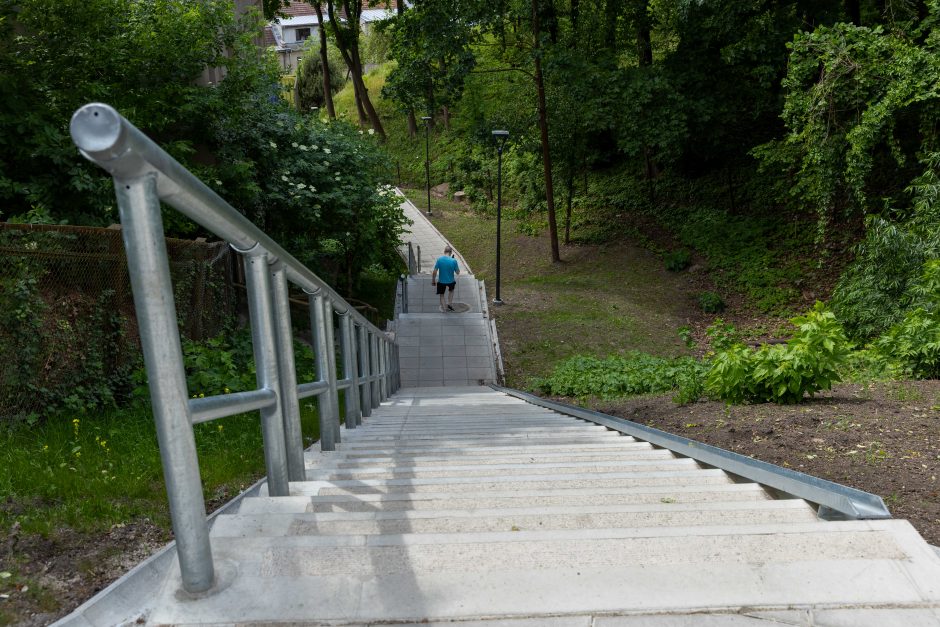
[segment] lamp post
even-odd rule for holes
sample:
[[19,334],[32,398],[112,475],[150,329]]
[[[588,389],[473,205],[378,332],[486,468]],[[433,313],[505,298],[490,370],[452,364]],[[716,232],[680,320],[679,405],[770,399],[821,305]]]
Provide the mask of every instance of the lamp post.
[[494,306],[503,304],[500,294],[500,281],[501,275],[500,271],[501,251],[501,165],[503,149],[509,135],[508,130],[493,130],[492,135],[497,140],[498,160],[497,210],[496,249],[496,280],[495,297],[493,301]]
[[422,116],[422,120],[424,121],[426,129],[426,159],[425,163],[426,169],[427,204],[427,215],[432,217],[431,203],[430,180],[429,144],[429,133],[431,117],[429,116]]

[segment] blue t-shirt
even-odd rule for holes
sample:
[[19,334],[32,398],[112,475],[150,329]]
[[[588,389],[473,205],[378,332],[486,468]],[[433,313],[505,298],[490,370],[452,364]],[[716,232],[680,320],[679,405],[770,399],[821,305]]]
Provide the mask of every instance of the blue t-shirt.
[[456,260],[446,255],[438,258],[435,264],[434,269],[438,271],[438,282],[445,284],[455,283],[455,274],[458,270],[458,264]]

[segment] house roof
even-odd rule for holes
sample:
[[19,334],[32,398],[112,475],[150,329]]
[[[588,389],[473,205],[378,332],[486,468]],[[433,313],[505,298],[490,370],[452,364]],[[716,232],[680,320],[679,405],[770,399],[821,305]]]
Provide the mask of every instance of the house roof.
[[395,15],[395,10],[392,8],[363,8],[360,18],[360,21],[364,23],[369,23],[389,19]]

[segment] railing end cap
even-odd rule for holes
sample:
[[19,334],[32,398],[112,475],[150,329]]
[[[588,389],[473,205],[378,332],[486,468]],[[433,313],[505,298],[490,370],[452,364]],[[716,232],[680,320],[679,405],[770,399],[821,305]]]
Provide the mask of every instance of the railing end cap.
[[119,113],[111,106],[101,103],[90,103],[81,107],[73,114],[70,125],[70,133],[76,146],[89,156],[113,150],[120,140],[123,133],[122,119]]

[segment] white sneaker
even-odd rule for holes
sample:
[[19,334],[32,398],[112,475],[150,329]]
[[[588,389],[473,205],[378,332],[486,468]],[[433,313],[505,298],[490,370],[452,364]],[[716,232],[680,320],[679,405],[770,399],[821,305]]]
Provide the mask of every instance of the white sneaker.
[[444,314],[445,310],[443,306],[439,306],[439,311]]

